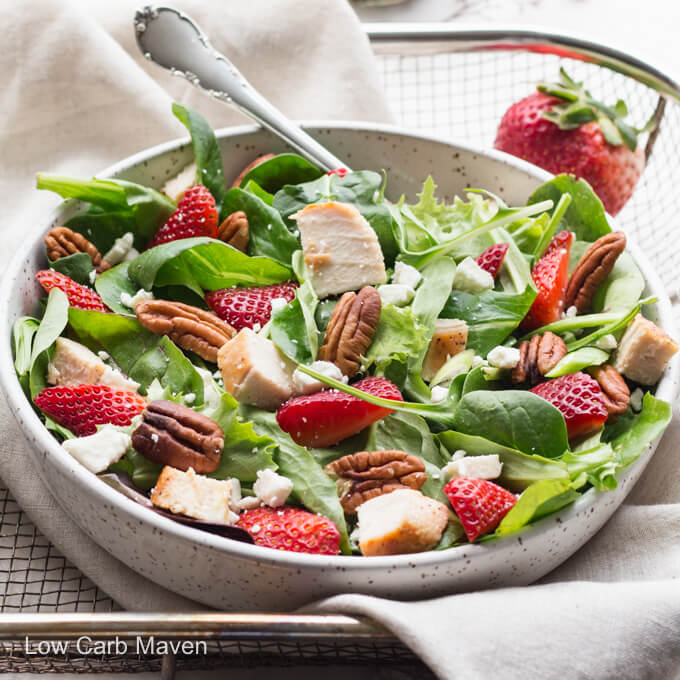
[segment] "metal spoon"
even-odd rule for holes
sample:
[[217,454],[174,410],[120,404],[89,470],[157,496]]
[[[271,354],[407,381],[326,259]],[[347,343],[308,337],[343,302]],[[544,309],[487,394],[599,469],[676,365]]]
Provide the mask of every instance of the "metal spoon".
[[146,6],[136,12],[134,24],[138,46],[146,58],[169,70],[176,75],[184,77],[195,86],[219,100],[230,104],[276,134],[307,159],[326,171],[347,166],[300,128],[289,120],[254,88],[235,67],[228,58],[214,49],[203,32],[187,15],[173,8]]

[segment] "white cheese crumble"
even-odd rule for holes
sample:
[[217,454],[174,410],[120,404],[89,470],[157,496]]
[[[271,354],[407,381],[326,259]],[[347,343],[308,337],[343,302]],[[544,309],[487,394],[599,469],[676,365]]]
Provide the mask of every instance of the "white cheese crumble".
[[102,256],[111,266],[117,265],[121,262],[125,261],[127,255],[134,249],[138,256],[137,251],[133,248],[134,236],[132,232],[127,232],[115,240],[113,245],[107,253]]
[[[292,375],[293,385],[296,395],[308,394],[320,391],[326,387],[324,384],[296,368]],[[327,377],[346,383],[348,382],[347,376],[344,376],[340,370],[334,363],[325,361],[314,361],[309,367],[319,373]]]
[[95,282],[97,274],[95,270],[91,270],[88,276],[90,284],[92,285]]
[[184,396],[184,400],[185,404],[190,406],[194,403],[196,398],[196,394],[194,393],[189,393],[185,395]]
[[487,358],[489,364],[493,367],[504,369],[510,369],[514,368],[518,365],[520,358],[520,352],[518,348],[502,346],[497,346],[488,353]]
[[448,388],[440,385],[435,385],[431,390],[431,403],[438,403],[442,401],[447,397],[448,393]]
[[272,314],[284,308],[288,305],[288,301],[282,297],[272,298],[270,302]]
[[617,348],[618,344],[616,338],[613,334],[606,334],[600,338],[595,342],[595,346],[600,349],[606,351],[612,351]]
[[462,449],[459,449],[453,452],[451,460],[454,462],[458,460],[459,460],[467,455],[466,451]]
[[578,310],[577,310],[576,306],[572,305],[565,310],[562,315],[562,318],[575,318],[578,314]]
[[474,456],[465,456],[450,462],[442,469],[445,479],[461,476],[479,479],[496,479],[501,475],[502,469],[502,464],[497,454]]
[[119,431],[110,425],[104,425],[98,432],[92,435],[75,439],[67,439],[62,444],[62,448],[66,451],[89,470],[96,474],[104,471],[112,464],[120,459],[131,445],[131,438],[128,434]]
[[239,500],[238,507],[239,510],[247,510],[254,509],[261,506],[263,504],[258,497],[254,496],[246,496]]
[[644,391],[638,387],[631,393],[630,398],[630,405],[633,410],[634,411],[638,412],[642,410],[644,394]]
[[280,507],[284,505],[293,488],[293,481],[269,469],[265,469],[257,471],[257,479],[253,486],[253,490],[260,501],[273,508]]
[[401,284],[392,283],[379,286],[377,290],[380,296],[381,300],[384,304],[391,304],[395,306],[403,306],[408,304],[413,299],[415,292],[412,287]]
[[134,310],[137,303],[144,300],[153,300],[154,296],[152,292],[140,289],[133,296],[123,291],[120,295],[120,301],[122,305]]
[[467,257],[457,265],[452,288],[466,291],[470,293],[479,293],[494,287],[494,280],[491,274],[487,271],[481,268],[475,260],[471,257]]
[[[221,396],[215,387],[215,383],[213,379],[213,374],[205,368],[195,367],[195,369],[203,381],[204,395],[204,402],[209,408],[214,409],[220,405]],[[218,370],[216,374],[221,380],[221,375]]]
[[472,360],[471,365],[471,369],[473,369],[484,366],[488,366],[488,361],[482,357],[478,355],[475,355]]
[[401,262],[396,262],[392,279],[392,284],[400,284],[415,289],[422,279],[421,273],[414,267]]
[[109,353],[105,351],[101,350],[97,352],[98,357],[102,360],[105,361],[109,359],[110,357]]

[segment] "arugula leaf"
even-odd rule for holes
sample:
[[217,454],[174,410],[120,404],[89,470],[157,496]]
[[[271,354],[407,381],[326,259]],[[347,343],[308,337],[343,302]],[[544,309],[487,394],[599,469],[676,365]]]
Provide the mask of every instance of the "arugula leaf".
[[215,200],[216,206],[221,219],[227,216],[222,210],[226,190],[222,158],[219,144],[211,127],[205,118],[196,111],[173,102],[172,107],[173,113],[188,130],[190,134],[197,168],[197,182],[207,187]]
[[86,180],[39,173],[37,177],[37,188],[54,191],[64,198],[74,198],[93,205],[86,214],[77,216],[66,223],[68,227],[83,234],[98,247],[101,252],[106,252],[117,238],[128,232],[135,234],[135,247],[143,248],[159,228],[175,210],[176,206],[173,201],[153,189],[120,179],[101,180],[96,178]]
[[564,213],[563,220],[567,228],[575,233],[577,239],[593,242],[603,235],[611,232],[602,203],[587,182],[582,179],[577,180],[573,175],[561,174],[536,189],[529,198],[529,205],[534,204],[551,199],[556,207],[564,193],[571,196],[572,200]]
[[139,287],[149,290],[154,286],[185,286],[202,297],[204,290],[214,290],[239,285],[247,286],[272,284],[290,280],[292,272],[286,267],[267,257],[250,257],[223,242],[202,237],[179,240],[159,245],[143,253],[128,264],[128,277]]
[[224,215],[239,211],[245,212],[248,218],[249,237],[248,254],[253,255],[259,255],[266,256],[287,267],[291,265],[293,253],[301,247],[299,239],[288,229],[279,212],[254,194],[239,188],[232,188],[226,194],[224,202]]
[[294,185],[309,182],[317,179],[325,173],[321,170],[304,158],[296,154],[290,153],[281,153],[259,164],[250,170],[243,179],[240,186],[245,189],[251,180],[268,193],[274,194],[285,185]]
[[501,390],[497,391],[474,391],[463,396],[456,408],[454,415],[455,430],[467,434],[485,437],[505,446],[530,454],[537,454],[550,458],[556,458],[562,455],[568,448],[566,425],[562,413],[550,403],[531,392],[515,390]]
[[606,362],[609,358],[609,353],[595,347],[583,347],[567,354],[544,376],[548,378],[554,378],[569,374],[575,373],[587,367],[600,365]]
[[463,449],[470,456],[497,454],[503,464],[502,473],[500,479],[503,485],[514,492],[522,491],[533,483],[543,479],[570,479],[566,464],[560,459],[551,459],[536,455],[530,455],[481,436],[470,435],[450,430],[438,434],[437,437],[450,453]]
[[297,289],[295,299],[285,307],[272,315],[269,331],[270,338],[279,348],[282,352],[297,362],[302,363],[311,363],[316,359],[319,343],[319,334],[315,320],[315,311],[318,303],[318,299],[310,283],[306,281]]
[[57,260],[49,262],[51,268],[67,276],[82,285],[91,286],[92,282],[90,278],[93,269],[91,257],[86,253],[74,253]]
[[468,326],[468,338],[467,347],[473,349],[481,356],[485,356],[492,349],[503,342],[518,326],[532,305],[537,293],[533,285],[529,285],[519,294],[500,292],[493,290],[487,290],[479,294],[474,294],[460,290],[452,290],[441,313],[442,318],[456,318],[465,321]]

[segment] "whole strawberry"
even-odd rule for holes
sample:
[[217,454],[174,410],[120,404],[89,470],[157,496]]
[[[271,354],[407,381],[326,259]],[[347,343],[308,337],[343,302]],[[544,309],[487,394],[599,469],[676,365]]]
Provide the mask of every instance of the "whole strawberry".
[[147,249],[163,243],[185,238],[206,236],[205,237],[218,238],[218,213],[213,196],[205,186],[197,184],[188,189],[184,194],[176,209],[164,224],[158,230],[148,244]]
[[285,506],[281,508],[261,507],[245,511],[240,516],[236,525],[251,534],[256,545],[281,550],[312,554],[335,555],[339,553],[340,534],[337,525],[327,518],[296,507]]
[[483,269],[489,272],[495,280],[501,267],[509,248],[509,243],[501,243],[499,244],[494,244],[481,253],[476,259],[477,264]]
[[99,294],[93,289],[78,283],[69,277],[59,272],[52,270],[41,270],[36,273],[36,278],[47,293],[54,288],[58,288],[66,294],[70,306],[75,308],[103,312],[111,311],[105,305]]
[[596,380],[582,372],[578,372],[547,381],[529,390],[548,401],[562,413],[565,419],[568,437],[571,438],[593,432],[603,425],[607,419],[608,413],[602,394],[602,390]]
[[280,284],[255,287],[237,287],[218,290],[206,293],[205,298],[207,303],[216,315],[227,322],[236,329],[262,327],[270,320],[272,312],[271,301],[276,298],[282,298],[290,303],[295,297],[297,288],[299,284],[295,282],[286,282]]
[[503,518],[516,503],[517,499],[513,494],[502,487],[488,480],[464,477],[457,477],[450,480],[443,489],[462,525],[468,539],[471,542],[495,529]]
[[[288,433],[296,443],[304,446],[321,447],[331,446],[359,432],[373,423],[390,414],[392,410],[371,404],[359,398],[337,390],[332,389],[292,398],[282,405],[277,412],[277,421],[282,430]],[[382,377],[369,377],[354,383],[353,387],[374,396],[392,400],[403,401],[400,391],[394,384]]]
[[559,82],[538,85],[538,90],[510,107],[503,116],[497,131],[495,147],[535,164],[554,174],[569,173],[586,180],[597,194],[610,214],[616,215],[630,198],[644,168],[645,161],[642,148],[637,145],[637,130],[624,122],[627,112],[626,104],[619,100],[615,107],[609,107],[595,100],[581,83],[574,82],[562,69]]
[[140,414],[146,406],[145,398],[134,392],[101,385],[80,384],[72,386],[55,386],[44,389],[34,399],[35,405],[59,424],[67,428],[80,437],[95,434],[97,425],[110,423],[121,426],[129,425],[134,417]]

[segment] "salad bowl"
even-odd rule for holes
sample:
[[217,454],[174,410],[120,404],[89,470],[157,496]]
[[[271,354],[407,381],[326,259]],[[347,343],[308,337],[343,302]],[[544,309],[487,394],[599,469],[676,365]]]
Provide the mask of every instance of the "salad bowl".
[[[616,489],[604,493],[591,488],[571,505],[511,535],[485,543],[464,545],[446,550],[385,557],[326,556],[268,550],[201,531],[156,514],[107,485],[69,456],[43,425],[22,390],[15,373],[8,329],[21,316],[35,314],[42,294],[33,273],[45,266],[43,235],[83,209],[74,201],[62,205],[31,233],[9,267],[0,294],[0,317],[6,331],[0,346],[0,380],[12,412],[28,440],[33,466],[64,510],[96,543],[138,573],[175,592],[206,605],[232,611],[287,611],[333,593],[358,592],[399,599],[413,599],[493,587],[526,585],[547,574],[588,541],[608,520],[642,474],[658,442],[654,442],[635,462],[620,472]],[[481,187],[502,197],[508,204],[523,205],[536,187],[552,177],[538,168],[500,152],[475,149],[386,126],[323,122],[304,125],[310,134],[353,167],[385,171],[389,178],[389,198],[396,200],[402,193],[412,199],[428,175],[435,177],[443,197],[450,199],[471,187]],[[188,137],[143,151],[103,171],[97,177],[116,177],[158,189],[193,159]],[[270,133],[255,126],[217,131],[227,176],[234,176],[257,155],[289,150]],[[673,326],[670,302],[654,269],[632,243],[627,247],[646,280],[646,294],[659,300],[644,313],[672,335]],[[680,358],[677,354],[669,363],[655,393],[660,400],[673,401],[677,388]]]

